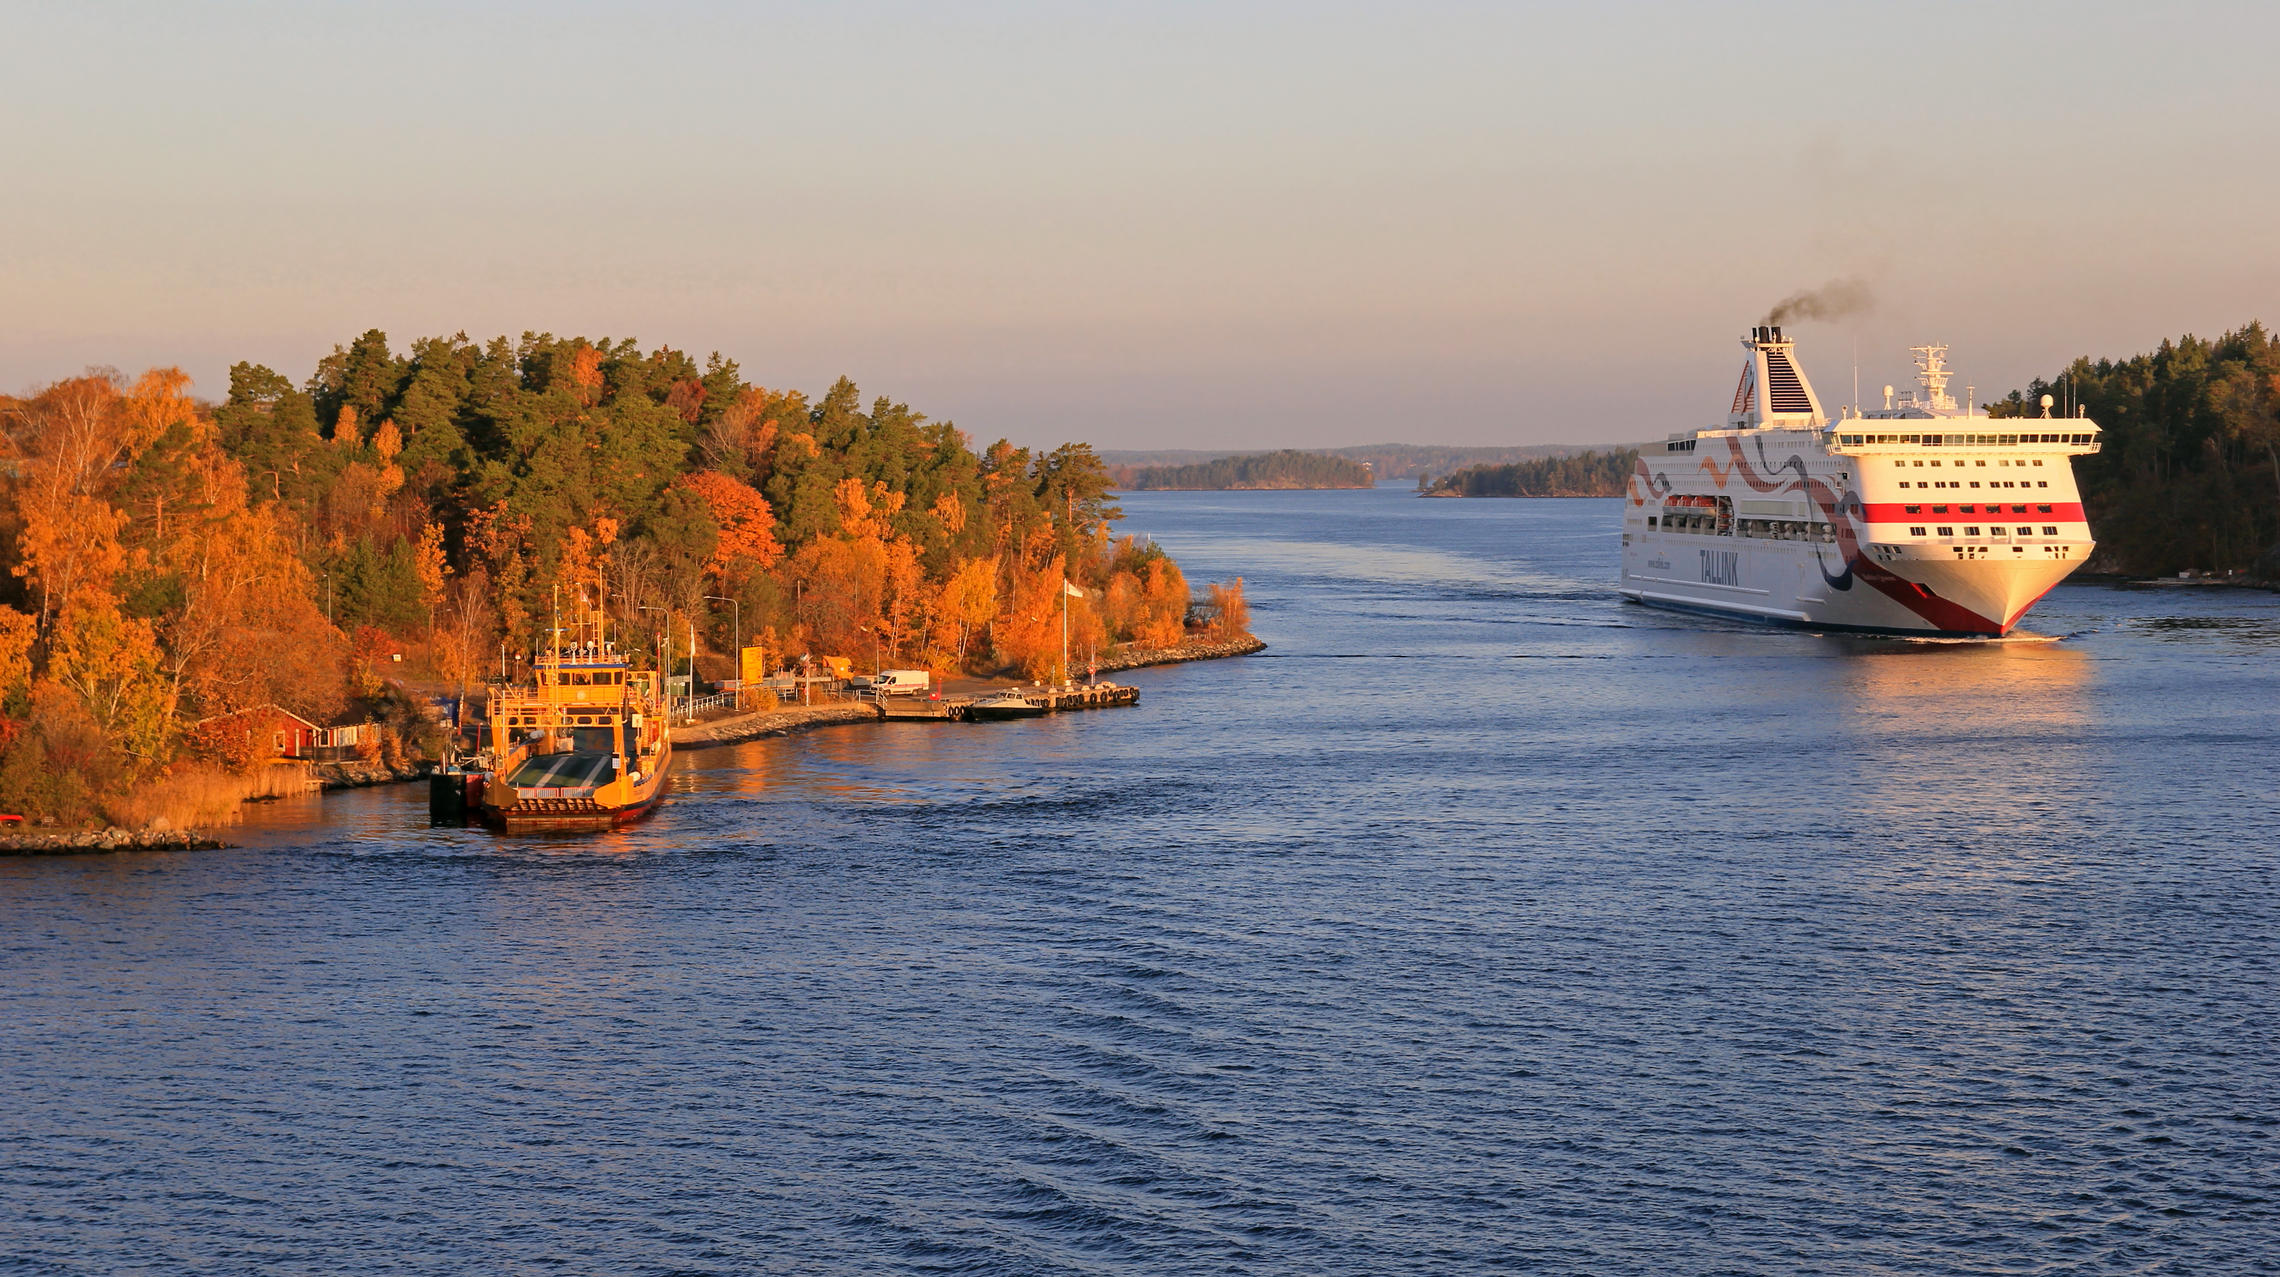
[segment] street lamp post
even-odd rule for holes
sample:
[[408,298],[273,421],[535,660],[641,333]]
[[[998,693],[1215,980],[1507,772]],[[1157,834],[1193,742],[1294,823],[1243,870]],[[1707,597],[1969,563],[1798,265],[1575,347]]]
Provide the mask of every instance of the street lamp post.
[[659,674],[660,678],[668,681],[663,689],[667,710],[667,722],[669,727],[671,720],[671,707],[669,687],[671,657],[670,646],[670,614],[669,609],[637,604],[637,611],[662,613],[665,618],[665,631],[663,640],[658,649],[662,656]]

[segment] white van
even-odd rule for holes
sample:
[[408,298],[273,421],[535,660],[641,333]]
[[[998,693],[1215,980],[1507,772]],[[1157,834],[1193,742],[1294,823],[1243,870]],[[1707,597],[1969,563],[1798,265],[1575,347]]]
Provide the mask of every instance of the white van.
[[923,696],[929,692],[931,685],[931,675],[927,670],[896,669],[882,671],[871,678],[868,686],[871,693],[877,696]]

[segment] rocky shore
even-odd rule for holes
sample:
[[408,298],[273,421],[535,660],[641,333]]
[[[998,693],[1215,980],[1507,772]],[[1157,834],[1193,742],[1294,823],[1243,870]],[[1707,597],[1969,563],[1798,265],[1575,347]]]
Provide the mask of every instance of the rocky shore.
[[699,749],[740,743],[765,737],[789,735],[795,732],[841,723],[878,721],[880,714],[876,706],[866,702],[843,702],[811,706],[792,706],[672,729],[672,737],[675,749]]
[[1174,648],[1132,649],[1102,657],[1099,670],[1104,673],[1161,665],[1225,658],[1252,654],[1263,650],[1268,646],[1263,640],[1247,635],[1237,639],[1214,642],[1184,643]]
[[391,766],[378,762],[352,762],[317,764],[312,766],[309,773],[313,788],[328,791],[411,781],[426,777],[434,767],[434,763],[422,760]]
[[56,855],[95,852],[170,850],[182,851],[219,849],[227,845],[213,837],[191,830],[151,830],[133,831],[112,827],[104,830],[0,835],[0,856]]

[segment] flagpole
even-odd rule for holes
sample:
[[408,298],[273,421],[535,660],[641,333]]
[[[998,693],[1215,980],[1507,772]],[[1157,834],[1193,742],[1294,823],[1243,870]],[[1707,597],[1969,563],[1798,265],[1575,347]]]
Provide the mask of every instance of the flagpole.
[[1069,612],[1068,604],[1069,594],[1069,583],[1064,579],[1064,586],[1061,592],[1063,643],[1063,659],[1060,682],[1064,687],[1068,684]]

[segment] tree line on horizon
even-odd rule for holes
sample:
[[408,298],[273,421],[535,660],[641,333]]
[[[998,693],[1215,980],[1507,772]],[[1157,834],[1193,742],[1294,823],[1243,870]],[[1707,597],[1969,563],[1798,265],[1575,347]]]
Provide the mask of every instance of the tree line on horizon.
[[2048,380],[2039,378],[1988,405],[1993,417],[2030,417],[2041,413],[2040,397],[2052,394],[2060,414],[2076,403],[2101,430],[2101,451],[2073,462],[2093,534],[2099,543],[2092,567],[2133,574],[2168,574],[2187,569],[2253,572],[2266,579],[2280,579],[2280,336],[2254,322],[2212,340],[2186,335],[2126,360],[2077,358]]
[[1592,451],[1500,464],[1469,466],[1438,478],[1420,476],[1418,491],[1421,495],[1475,497],[1620,497],[1640,458],[1637,449],[1607,451]]
[[1271,490],[1368,488],[1375,482],[1370,467],[1359,462],[1324,454],[1285,449],[1265,453],[1232,455],[1194,464],[1140,467],[1116,475],[1120,486],[1133,490]]
[[[1034,453],[1001,440],[978,452],[964,432],[841,379],[817,398],[749,383],[733,361],[618,339],[424,337],[399,354],[373,330],[336,349],[302,382],[250,362],[234,365],[223,403],[198,402],[178,369],[128,379],[103,369],[0,402],[0,750],[0,810],[87,817],[128,788],[181,767],[240,764],[201,743],[199,721],[270,703],[322,724],[383,693],[381,672],[405,667],[448,685],[481,684],[535,649],[556,617],[600,606],[634,655],[658,660],[669,622],[676,656],[694,628],[706,677],[733,676],[732,636],[761,647],[771,668],[802,654],[849,656],[859,664],[1043,675],[1059,663],[1064,581],[1075,653],[1180,644],[1191,600],[1181,568],[1152,544],[1114,536],[1110,476],[1087,444]],[[1222,617],[1243,618],[1239,582],[1213,589]]]

